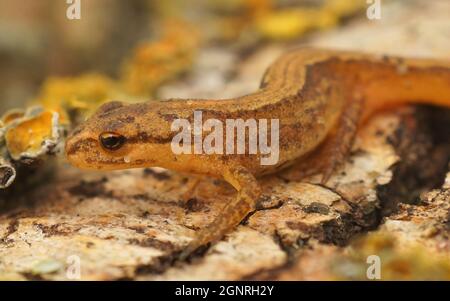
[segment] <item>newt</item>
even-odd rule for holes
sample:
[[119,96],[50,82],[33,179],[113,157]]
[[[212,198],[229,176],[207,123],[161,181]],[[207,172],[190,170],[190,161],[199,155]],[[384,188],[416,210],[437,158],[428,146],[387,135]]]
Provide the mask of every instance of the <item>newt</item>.
[[[210,225],[200,230],[179,257],[184,258],[201,246],[219,240],[242,221],[255,207],[261,192],[257,178],[263,175],[276,172],[296,162],[309,160],[311,154],[318,153],[321,160],[313,160],[309,168],[322,175],[322,182],[326,183],[335,170],[347,157],[358,129],[375,112],[406,103],[422,103],[450,107],[450,62],[428,59],[391,57],[364,53],[313,48],[300,48],[288,52],[275,61],[265,72],[259,89],[251,94],[230,99],[174,99],[146,102],[127,105],[116,101],[107,103],[100,107],[96,113],[72,132],[66,140],[65,150],[68,161],[75,166],[85,169],[108,170],[148,167],[160,167],[177,171],[205,175],[225,180],[237,190],[236,197],[228,203]],[[171,143],[176,133],[170,127],[176,119],[192,119],[195,111],[201,111],[204,118],[220,120],[225,123],[227,119],[279,119],[279,159],[274,165],[261,165],[261,153],[251,154],[176,154],[172,151]]]

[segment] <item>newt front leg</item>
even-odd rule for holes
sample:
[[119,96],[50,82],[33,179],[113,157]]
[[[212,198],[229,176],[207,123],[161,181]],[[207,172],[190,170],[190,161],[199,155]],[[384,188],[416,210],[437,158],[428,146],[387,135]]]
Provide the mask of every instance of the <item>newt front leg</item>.
[[259,197],[261,193],[261,190],[255,177],[244,167],[235,167],[227,170],[224,174],[224,180],[233,186],[237,191],[236,197],[221,210],[219,214],[212,223],[197,233],[195,238],[181,254],[179,258],[183,260],[198,248],[208,243],[213,243],[219,240],[227,233],[234,228],[254,209]]

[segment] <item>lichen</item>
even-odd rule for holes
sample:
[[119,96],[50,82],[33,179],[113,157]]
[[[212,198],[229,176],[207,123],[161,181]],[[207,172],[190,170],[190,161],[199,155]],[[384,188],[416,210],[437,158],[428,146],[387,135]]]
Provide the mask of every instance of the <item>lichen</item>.
[[132,94],[153,94],[156,88],[171,79],[190,69],[193,63],[195,55],[200,43],[200,36],[198,31],[192,24],[179,20],[166,20],[163,25],[163,32],[160,39],[148,42],[144,42],[136,47],[131,57],[125,61],[123,68],[123,73],[122,77],[123,85],[126,91]]
[[449,257],[428,248],[423,245],[416,242],[408,242],[402,241],[393,235],[389,233],[381,231],[368,234],[365,236],[355,240],[346,251],[344,255],[335,258],[332,264],[332,268],[335,278],[342,280],[368,280],[366,273],[368,267],[367,258],[372,255],[377,255],[380,259],[380,268],[381,280],[450,280],[450,259]]
[[16,109],[7,112],[1,117],[0,134],[0,189],[8,188],[16,178],[17,168],[21,166],[29,166],[33,163],[41,160],[47,155],[55,153],[61,144],[63,137],[61,134],[63,129],[57,112],[45,109],[41,107],[31,107],[24,111]]

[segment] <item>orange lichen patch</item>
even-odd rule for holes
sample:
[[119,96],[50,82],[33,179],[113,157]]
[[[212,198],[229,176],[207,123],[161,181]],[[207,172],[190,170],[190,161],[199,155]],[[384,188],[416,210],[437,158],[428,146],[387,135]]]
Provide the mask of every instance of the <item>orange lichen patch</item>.
[[242,38],[249,38],[249,36],[245,34],[248,28],[252,26],[254,22],[258,17],[266,15],[272,11],[274,6],[274,0],[240,0],[224,1],[215,0],[207,2],[208,7],[216,17],[208,21],[208,30],[213,32],[212,34],[214,39],[232,42],[238,41]]
[[357,0],[327,0],[322,6],[309,8],[301,7],[287,9],[273,10],[266,14],[260,15],[255,21],[255,28],[263,37],[271,39],[291,39],[300,36],[305,33],[312,30],[330,28],[337,25],[341,18],[355,13],[364,7],[365,2]]
[[[105,76],[98,74],[87,74],[76,77],[56,78],[51,78],[47,79],[43,86],[39,95],[34,102],[38,103],[47,109],[55,111],[60,115],[60,120],[61,124],[65,125],[69,124],[71,120],[81,120],[88,116],[99,106],[105,102],[109,101],[119,94],[116,89],[115,82]],[[69,117],[69,113],[75,115]]]
[[13,109],[8,111],[2,116],[1,120],[3,124],[3,125],[7,125],[14,121],[15,120],[23,117],[25,113],[23,110],[19,109]]
[[189,23],[177,20],[171,20],[165,22],[162,28],[164,30],[160,39],[156,41],[144,43],[138,46],[134,51],[134,55],[124,64],[122,80],[126,91],[135,94],[140,94],[153,93],[155,89],[165,82],[188,70],[192,64],[200,42],[200,37],[195,27]]
[[344,16],[356,13],[357,12],[368,5],[364,2],[366,1],[352,0],[327,0],[323,6],[323,10],[329,13],[332,13],[338,16]]
[[211,10],[216,17],[211,21],[207,20],[208,23],[207,30],[215,39],[219,39],[235,42],[237,41],[254,42],[262,38],[274,40],[287,40],[297,38],[310,31],[330,28],[336,26],[341,19],[364,9],[367,5],[365,1],[355,0],[332,0],[310,1],[289,1],[289,4],[279,0],[235,0],[231,1],[210,1],[206,2],[209,10]]
[[58,114],[51,111],[43,111],[33,116],[25,117],[20,120],[16,120],[15,124],[7,129],[5,134],[5,138],[7,149],[12,159],[19,160],[24,157],[30,158],[34,158],[47,152],[52,147],[56,146],[59,135],[57,126],[58,120]]
[[256,25],[257,30],[265,37],[275,39],[289,39],[294,38],[302,34],[319,26],[322,27],[335,25],[336,19],[332,15],[324,14],[317,10],[311,9],[302,9],[292,10],[288,10],[276,11],[259,19]]

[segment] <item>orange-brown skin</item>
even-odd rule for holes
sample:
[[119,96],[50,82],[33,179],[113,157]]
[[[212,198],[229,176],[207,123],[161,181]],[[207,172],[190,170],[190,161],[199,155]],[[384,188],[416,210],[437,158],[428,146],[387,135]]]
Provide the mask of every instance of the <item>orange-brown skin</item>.
[[[259,184],[255,178],[261,175],[275,172],[301,159],[321,146],[321,151],[325,151],[322,166],[317,168],[323,175],[323,181],[327,180],[337,165],[345,159],[359,125],[376,111],[404,103],[425,103],[450,107],[450,62],[422,59],[405,59],[351,52],[306,48],[302,48],[285,54],[269,67],[264,76],[259,90],[249,95],[225,100],[179,99],[127,105],[117,102],[105,104],[96,113],[69,136],[66,143],[66,156],[74,166],[87,169],[108,170],[157,166],[179,171],[207,175],[224,179],[238,191],[237,197],[225,207],[209,227],[202,229],[181,256],[184,257],[201,245],[218,240],[228,231],[236,226],[253,209],[260,194]],[[265,166],[260,164],[260,155],[238,155],[174,154],[171,149],[171,141],[176,132],[171,131],[171,124],[175,119],[182,118],[192,120],[194,111],[203,111],[203,120],[214,118],[223,122],[227,119],[279,119],[280,128],[279,137],[279,160],[277,164]],[[117,151],[106,150],[99,141],[100,134],[109,132],[116,133],[125,137],[125,142]]]

